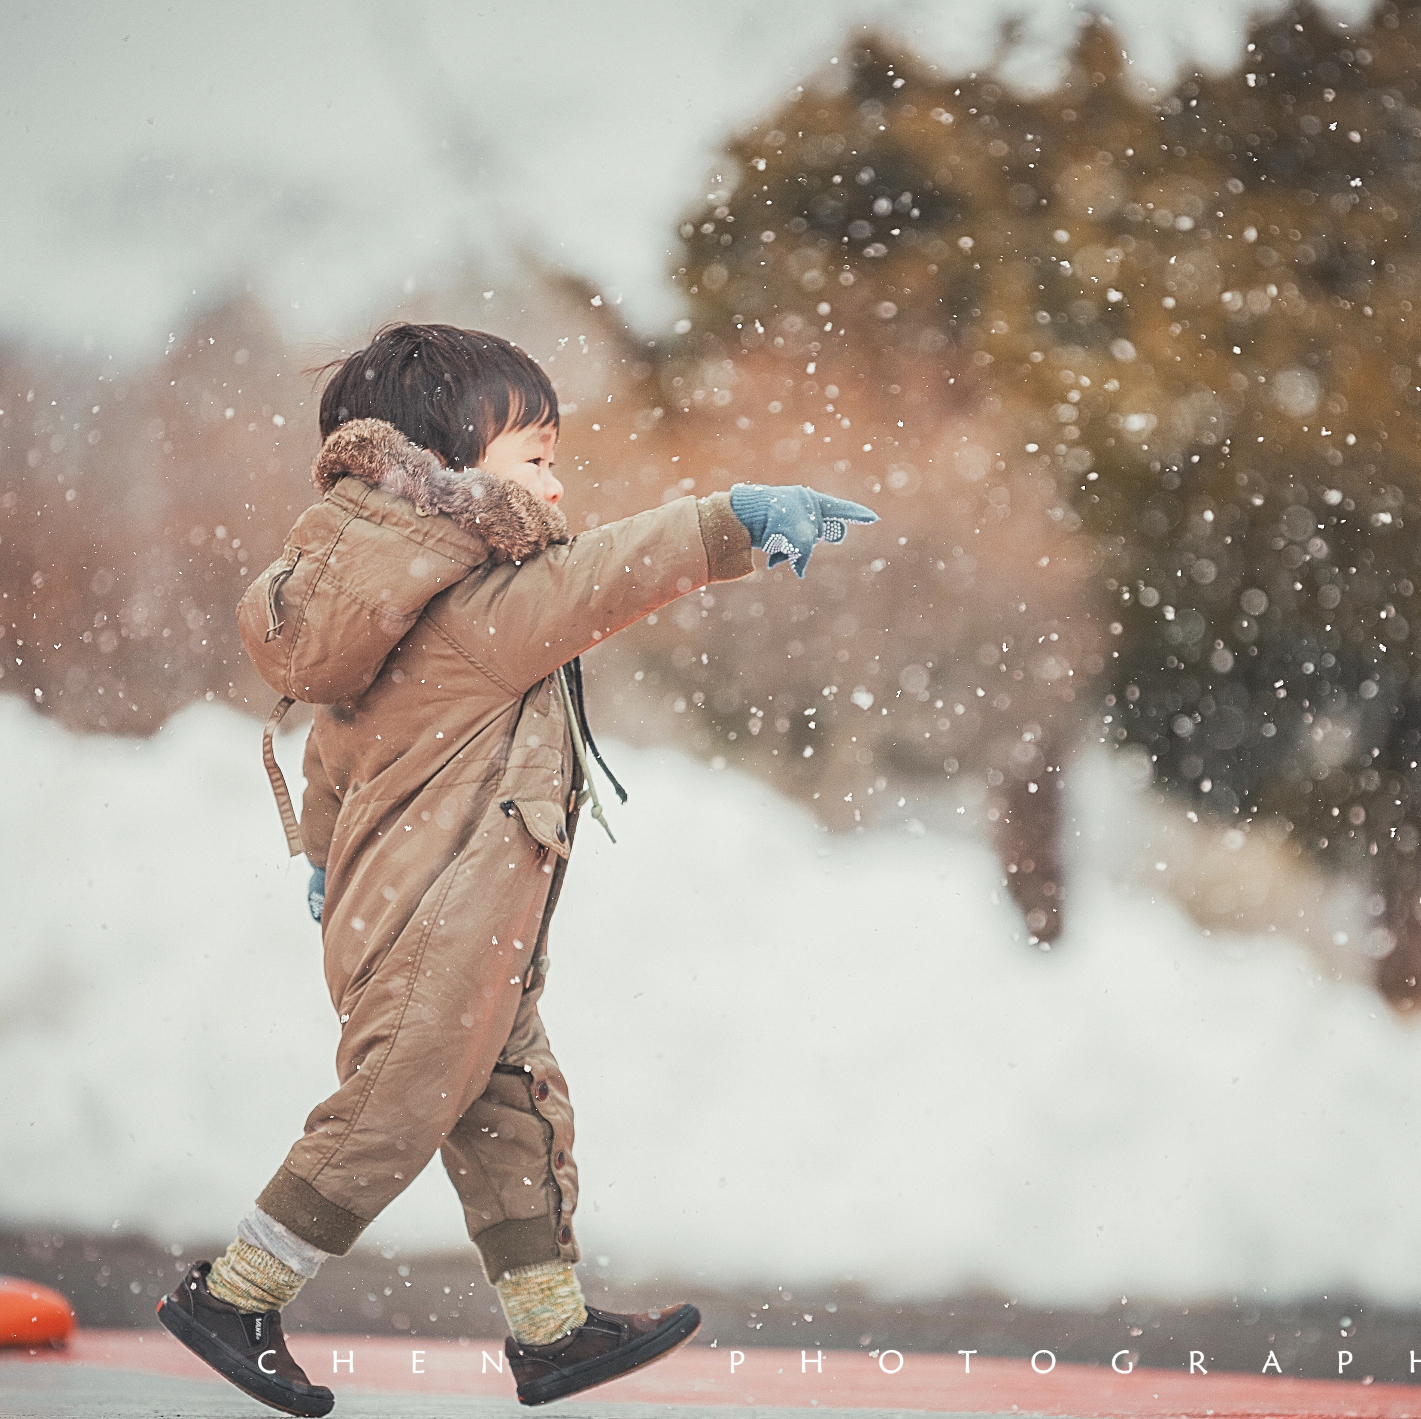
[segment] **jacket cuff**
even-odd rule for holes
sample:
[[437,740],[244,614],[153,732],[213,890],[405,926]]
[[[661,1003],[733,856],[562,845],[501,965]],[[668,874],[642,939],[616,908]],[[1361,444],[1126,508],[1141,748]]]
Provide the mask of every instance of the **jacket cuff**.
[[696,504],[701,534],[707,555],[709,582],[733,580],[747,575],[753,571],[750,534],[733,512],[729,492],[718,492],[697,500]]

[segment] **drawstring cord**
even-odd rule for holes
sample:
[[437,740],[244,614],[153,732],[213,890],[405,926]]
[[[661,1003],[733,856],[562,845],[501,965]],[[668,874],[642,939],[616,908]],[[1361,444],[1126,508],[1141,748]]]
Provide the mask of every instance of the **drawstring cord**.
[[586,712],[580,657],[575,657],[570,663],[572,674],[572,686],[576,702],[578,719],[585,744],[612,785],[621,803],[625,804],[628,800],[627,792],[605,763],[592,736]]
[[569,664],[558,669],[555,676],[568,721],[574,751],[582,770],[584,785],[579,804],[590,799],[592,816],[600,823],[614,844],[616,839],[605,817],[596,789],[588,757],[588,749],[616,792],[621,803],[627,803],[628,794],[602,758],[591,733],[586,714],[580,658],[575,657]]
[[557,684],[568,721],[571,738],[575,754],[581,767],[584,781],[583,794],[579,802],[590,798],[592,817],[600,823],[614,844],[616,840],[607,821],[598,797],[583,738],[582,730],[573,700],[564,666],[559,668],[556,673]]

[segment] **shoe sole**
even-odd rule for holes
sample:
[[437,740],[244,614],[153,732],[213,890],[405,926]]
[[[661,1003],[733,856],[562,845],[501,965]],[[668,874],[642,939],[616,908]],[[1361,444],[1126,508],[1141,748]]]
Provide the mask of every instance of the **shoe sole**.
[[584,1361],[564,1372],[533,1381],[518,1388],[517,1398],[523,1405],[536,1406],[583,1391],[620,1377],[664,1357],[689,1341],[699,1329],[702,1319],[695,1307],[688,1304],[662,1326],[613,1354]]
[[280,1378],[263,1376],[253,1384],[252,1366],[247,1359],[197,1323],[181,1308],[165,1297],[157,1306],[157,1316],[161,1324],[181,1343],[232,1384],[257,1401],[285,1413],[309,1419],[321,1419],[334,1408],[334,1396],[328,1391],[303,1394],[288,1381]]

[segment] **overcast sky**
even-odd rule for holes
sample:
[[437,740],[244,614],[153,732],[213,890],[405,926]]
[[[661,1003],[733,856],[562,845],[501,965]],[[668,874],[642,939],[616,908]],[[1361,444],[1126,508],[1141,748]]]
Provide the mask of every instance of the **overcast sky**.
[[[89,338],[100,350],[152,354],[186,313],[249,283],[297,338],[333,339],[385,316],[399,292],[471,254],[491,281],[508,272],[518,250],[531,251],[595,282],[644,330],[662,329],[677,313],[665,276],[679,215],[706,190],[723,140],[817,71],[860,25],[896,31],[928,60],[955,72],[986,64],[1006,15],[1023,11],[1024,38],[1009,68],[1016,82],[1047,86],[1085,9],[1069,0],[643,0],[400,3],[255,0],[236,5],[3,0],[0,4],[0,173],[6,206],[0,279],[0,331],[63,346]],[[1234,62],[1251,5],[1233,0],[1112,0],[1106,4],[1141,82],[1167,83],[1181,65],[1222,68]],[[1367,0],[1329,0],[1328,14],[1355,24],[1367,14]]]

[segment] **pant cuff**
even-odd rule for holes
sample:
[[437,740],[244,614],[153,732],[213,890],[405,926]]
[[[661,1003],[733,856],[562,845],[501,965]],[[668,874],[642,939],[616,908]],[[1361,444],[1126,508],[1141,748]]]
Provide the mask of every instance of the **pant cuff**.
[[546,1216],[539,1218],[508,1220],[480,1232],[472,1238],[481,1255],[488,1280],[494,1284],[507,1272],[536,1264],[557,1261],[573,1266],[581,1258],[570,1228],[566,1229],[568,1241],[562,1242],[556,1216]]
[[368,1220],[360,1217],[326,1198],[311,1185],[283,1167],[270,1181],[257,1199],[258,1208],[309,1246],[329,1254],[345,1255],[369,1224]]

